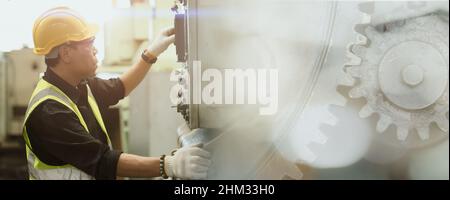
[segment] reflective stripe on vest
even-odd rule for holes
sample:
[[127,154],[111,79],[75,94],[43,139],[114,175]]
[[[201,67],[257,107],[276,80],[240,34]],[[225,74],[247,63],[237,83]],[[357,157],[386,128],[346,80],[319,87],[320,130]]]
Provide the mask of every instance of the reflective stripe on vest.
[[[29,173],[29,178],[32,179],[44,180],[49,179],[56,180],[60,179],[65,180],[91,180],[95,178],[70,165],[56,166],[47,165],[43,162],[33,153],[31,144],[28,137],[27,129],[25,125],[29,116],[38,105],[47,100],[53,100],[64,105],[75,113],[83,127],[89,132],[87,125],[76,104],[58,88],[49,83],[45,80],[41,79],[31,97],[25,116],[23,128],[23,135],[26,145],[26,150]],[[109,136],[108,136],[99,108],[91,91],[87,84],[88,96],[88,103],[96,119],[102,130],[106,135],[108,144],[112,150],[112,148]]]

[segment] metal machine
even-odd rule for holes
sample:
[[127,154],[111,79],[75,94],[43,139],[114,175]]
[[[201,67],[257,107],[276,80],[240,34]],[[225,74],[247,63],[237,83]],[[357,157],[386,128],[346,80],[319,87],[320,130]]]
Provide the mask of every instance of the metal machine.
[[23,49],[11,51],[4,54],[5,64],[7,74],[2,81],[6,81],[7,85],[6,87],[7,95],[3,98],[6,98],[7,106],[6,108],[8,128],[7,132],[12,135],[21,136],[23,119],[28,102],[35,87],[39,80],[40,74],[44,72],[46,67],[43,57],[34,54],[31,48],[24,47]]
[[0,158],[1,162],[0,169],[0,179],[26,179],[28,178],[25,154],[25,149],[22,136],[22,132],[23,116],[28,103],[29,98],[39,78],[39,74],[43,68],[43,59],[33,54],[31,49],[27,48],[4,53],[0,53]]
[[37,56],[33,54],[32,49],[24,47],[23,49],[13,51],[0,54],[0,111],[0,141],[4,141],[7,136],[21,136],[22,130],[23,116],[28,105],[28,102],[32,92],[39,79],[39,75],[44,71],[45,66],[43,57]]

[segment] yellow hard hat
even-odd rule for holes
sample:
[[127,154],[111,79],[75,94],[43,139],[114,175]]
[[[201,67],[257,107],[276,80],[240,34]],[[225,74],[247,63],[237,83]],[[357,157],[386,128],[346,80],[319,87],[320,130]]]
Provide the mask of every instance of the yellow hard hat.
[[51,52],[52,49],[58,46],[71,41],[81,41],[95,36],[98,31],[98,27],[92,24],[88,24],[78,13],[71,9],[67,7],[57,7],[47,11],[36,19],[33,29],[34,53],[38,55],[45,55]]

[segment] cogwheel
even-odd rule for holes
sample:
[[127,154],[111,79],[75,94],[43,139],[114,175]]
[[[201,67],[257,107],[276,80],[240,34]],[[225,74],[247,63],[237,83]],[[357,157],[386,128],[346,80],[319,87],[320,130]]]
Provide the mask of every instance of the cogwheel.
[[[314,90],[309,97],[307,106],[297,113],[290,114],[289,108],[279,113],[289,116],[296,116],[291,119],[286,119],[278,120],[275,124],[285,127],[290,127],[277,132],[286,133],[284,140],[288,142],[283,142],[278,145],[279,150],[283,152],[283,149],[295,149],[296,155],[288,155],[287,157],[297,157],[302,163],[318,169],[323,168],[339,168],[348,166],[361,159],[369,145],[370,137],[369,132],[363,131],[368,129],[367,123],[358,123],[355,127],[356,120],[350,117],[353,110],[346,107],[348,100],[335,88],[340,85],[351,86],[355,83],[355,79],[344,71],[342,67],[336,67],[343,65],[347,60],[342,54],[346,49],[347,45],[355,40],[351,31],[354,26],[360,19],[360,13],[357,9],[357,4],[338,3],[334,2],[330,12],[332,15],[329,22],[327,41],[320,45],[328,47],[323,52],[323,62],[314,69],[318,70],[316,79],[314,83]],[[281,124],[284,121],[294,122],[291,125]],[[361,37],[361,43],[364,43],[364,37]],[[339,107],[339,112],[333,112]],[[302,95],[303,98],[307,95]]]
[[384,133],[390,125],[395,125],[397,129],[397,138],[401,141],[405,141],[411,131],[416,130],[422,141],[430,138],[429,130],[431,124],[435,123],[443,132],[448,132],[449,92],[448,82],[449,62],[449,30],[448,21],[436,14],[432,14],[394,22],[374,27],[370,25],[370,15],[365,13],[365,22],[356,26],[355,30],[360,33],[358,42],[349,47],[349,56],[351,60],[344,68],[346,73],[358,81],[358,85],[354,86],[349,93],[350,98],[365,98],[367,103],[361,110],[359,114],[361,118],[366,118],[376,113],[380,116],[376,128],[377,132]]

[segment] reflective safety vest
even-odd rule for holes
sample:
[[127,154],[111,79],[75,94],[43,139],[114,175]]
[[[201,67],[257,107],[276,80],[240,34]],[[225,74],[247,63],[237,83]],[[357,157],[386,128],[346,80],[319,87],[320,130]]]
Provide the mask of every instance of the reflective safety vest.
[[[23,128],[23,135],[26,145],[26,152],[28,164],[29,178],[32,180],[48,180],[46,179],[55,180],[94,180],[93,176],[89,175],[82,171],[71,165],[55,166],[49,165],[40,160],[33,152],[33,149],[29,140],[26,126],[25,126],[29,116],[38,105],[47,100],[53,100],[62,104],[76,114],[81,124],[88,133],[89,131],[87,125],[83,118],[83,117],[75,103],[64,93],[60,89],[44,80],[45,79],[41,79],[35,89],[31,97],[25,116]],[[104,124],[99,108],[91,91],[87,84],[88,98],[88,102],[98,123],[105,134],[110,147],[112,150],[111,142]]]

